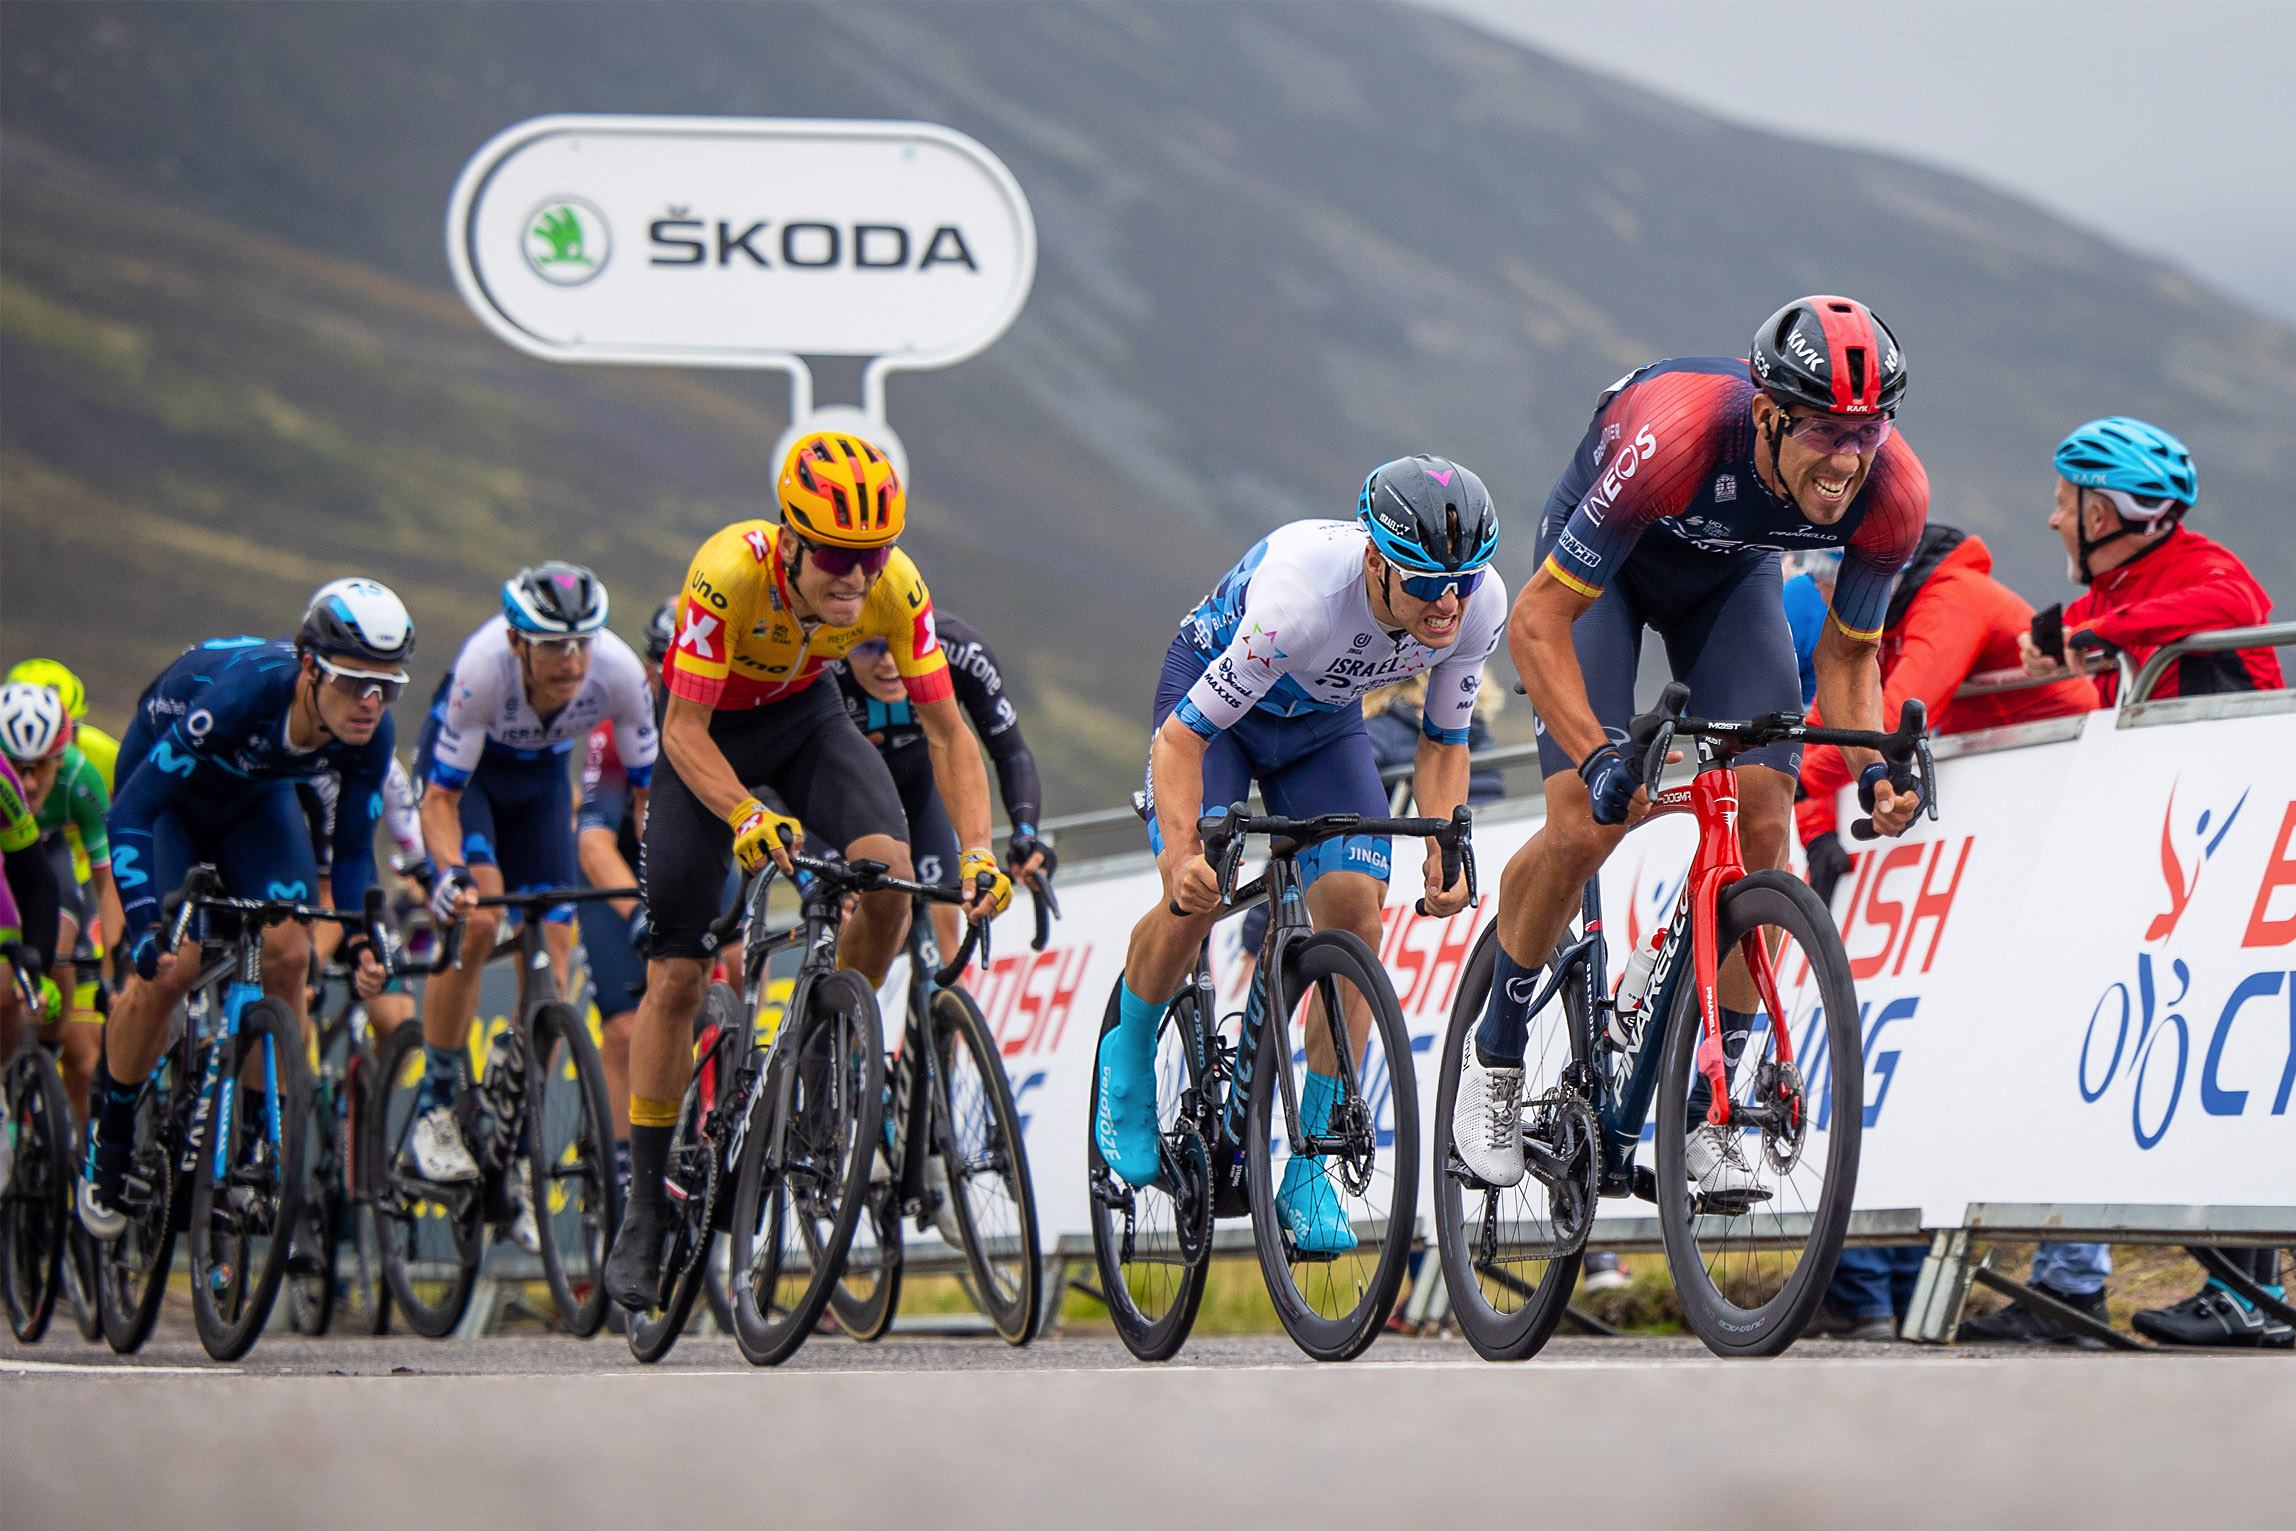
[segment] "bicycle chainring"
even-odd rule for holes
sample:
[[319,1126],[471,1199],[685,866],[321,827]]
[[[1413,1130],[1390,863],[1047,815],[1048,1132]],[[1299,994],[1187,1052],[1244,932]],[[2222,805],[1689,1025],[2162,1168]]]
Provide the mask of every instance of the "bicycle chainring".
[[1550,1217],[1554,1227],[1555,1258],[1578,1253],[1586,1244],[1598,1202],[1600,1165],[1599,1130],[1594,1113],[1583,1095],[1560,1085],[1539,1096],[1526,1114],[1525,1135],[1568,1166],[1561,1178],[1536,1177],[1547,1186]]
[[1162,1179],[1173,1201],[1176,1237],[1183,1262],[1192,1267],[1202,1262],[1210,1251],[1214,1219],[1214,1200],[1210,1156],[1200,1129],[1184,1115],[1162,1139]]
[[1797,1066],[1790,1062],[1768,1061],[1759,1066],[1755,1087],[1757,1100],[1773,1111],[1773,1119],[1764,1124],[1762,1139],[1764,1158],[1780,1176],[1791,1172],[1798,1164],[1808,1137],[1809,1119],[1806,1085]]

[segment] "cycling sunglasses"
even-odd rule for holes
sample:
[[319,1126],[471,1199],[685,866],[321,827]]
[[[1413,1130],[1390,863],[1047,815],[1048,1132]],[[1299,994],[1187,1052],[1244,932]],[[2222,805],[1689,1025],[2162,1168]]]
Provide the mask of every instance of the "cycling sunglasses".
[[882,638],[870,638],[857,643],[849,652],[849,658],[865,663],[873,663],[883,658],[889,651],[889,642]]
[[1890,435],[1894,422],[1887,416],[1853,420],[1823,415],[1790,416],[1785,433],[1796,440],[1829,454],[1852,453],[1862,456],[1876,451]]
[[1403,590],[1415,599],[1430,602],[1440,601],[1447,591],[1456,589],[1462,601],[1471,596],[1487,574],[1487,568],[1464,571],[1422,575],[1408,575],[1399,580]]
[[373,672],[345,669],[334,664],[321,655],[313,654],[311,658],[316,667],[326,675],[329,687],[354,702],[362,702],[374,696],[387,706],[395,701],[405,689],[408,677],[402,672],[386,675]]
[[871,577],[879,575],[889,562],[893,552],[892,546],[864,549],[854,549],[822,545],[799,538],[801,549],[830,577],[844,577],[857,569]]
[[591,633],[550,637],[524,636],[526,642],[534,652],[554,660],[564,661],[591,648],[595,637]]

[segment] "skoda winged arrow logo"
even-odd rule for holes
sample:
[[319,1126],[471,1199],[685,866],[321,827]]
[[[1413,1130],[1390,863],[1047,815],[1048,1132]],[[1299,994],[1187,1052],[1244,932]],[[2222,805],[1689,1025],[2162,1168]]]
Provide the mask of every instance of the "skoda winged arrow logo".
[[542,204],[526,220],[523,250],[529,266],[545,280],[560,286],[580,285],[594,279],[605,267],[611,252],[611,235],[604,215],[594,204],[577,197],[561,197]]

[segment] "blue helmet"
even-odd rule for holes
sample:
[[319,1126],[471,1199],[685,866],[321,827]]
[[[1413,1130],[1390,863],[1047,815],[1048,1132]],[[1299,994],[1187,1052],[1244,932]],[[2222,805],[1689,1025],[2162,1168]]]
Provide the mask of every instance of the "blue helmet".
[[2143,421],[2129,417],[2107,417],[2088,422],[2071,433],[2056,449],[2055,465],[2060,475],[2073,485],[2131,497],[2136,505],[2120,502],[2124,513],[2144,520],[2167,512],[2171,504],[2189,508],[2197,501],[2197,472],[2189,451],[2179,439]]
[[1444,458],[1423,454],[1384,463],[1366,478],[1358,503],[1358,519],[1385,560],[1411,573],[1459,573],[1486,567],[1495,556],[1498,540],[1498,519],[1486,486],[1475,473]]

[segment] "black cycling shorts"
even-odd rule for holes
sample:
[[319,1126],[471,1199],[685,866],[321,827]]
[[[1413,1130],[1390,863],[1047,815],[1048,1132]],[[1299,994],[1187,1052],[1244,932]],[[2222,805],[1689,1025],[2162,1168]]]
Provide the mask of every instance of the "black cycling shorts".
[[921,742],[885,757],[905,813],[916,880],[929,883],[952,884],[958,880],[961,852],[953,827],[939,796],[928,750]]
[[[759,708],[714,713],[709,733],[737,776],[757,795],[779,802],[801,821],[808,842],[844,851],[866,835],[884,835],[906,845],[908,837],[901,799],[882,757],[850,719],[834,685],[817,682],[794,697]],[[708,929],[723,910],[724,889],[734,863],[731,827],[689,792],[666,753],[655,764],[638,871],[652,925],[650,955],[657,958],[703,958],[712,955]]]

